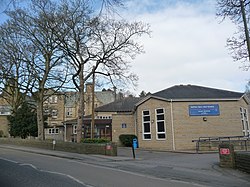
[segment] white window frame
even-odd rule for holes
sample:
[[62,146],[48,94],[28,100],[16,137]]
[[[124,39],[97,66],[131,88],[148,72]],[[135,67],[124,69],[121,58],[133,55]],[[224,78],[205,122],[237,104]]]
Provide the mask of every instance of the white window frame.
[[242,107],[240,109],[241,119],[242,129],[243,129],[242,131],[244,136],[250,136],[250,129],[248,117],[248,110],[246,108]]
[[73,116],[73,108],[71,107],[67,107],[66,110],[66,116],[69,117]]
[[58,116],[58,110],[57,109],[53,109],[51,113],[52,118],[57,118]]
[[0,115],[11,115],[11,107],[8,105],[0,105]]
[[58,99],[59,98],[55,95],[49,97],[49,102],[52,103],[57,103]]
[[73,130],[73,134],[77,134],[77,125],[73,125],[73,129],[71,130]]
[[59,134],[59,128],[48,128],[48,134]]
[[[152,140],[152,135],[151,131],[152,133],[151,124],[151,119],[150,110],[143,110],[142,113],[142,133],[143,131],[142,136],[143,136],[142,139],[145,140]],[[150,132],[144,132],[145,128],[144,130],[144,125],[147,123],[149,123],[149,126]],[[149,121],[144,121],[144,117],[149,117]],[[145,135],[150,135],[150,138],[145,138]],[[148,115],[144,115],[144,112],[148,112],[149,114]]]
[[[166,140],[166,129],[165,116],[165,109],[163,108],[156,108],[155,111],[155,117],[156,131],[156,139],[159,140]],[[161,122],[162,124],[162,121],[164,126],[164,130],[163,132],[159,132],[158,129],[158,121],[159,123]],[[163,115],[163,120],[158,120],[157,117],[159,115]],[[162,134],[164,134],[165,136],[165,138],[160,138],[157,136]],[[163,113],[157,113],[157,110],[163,110]]]

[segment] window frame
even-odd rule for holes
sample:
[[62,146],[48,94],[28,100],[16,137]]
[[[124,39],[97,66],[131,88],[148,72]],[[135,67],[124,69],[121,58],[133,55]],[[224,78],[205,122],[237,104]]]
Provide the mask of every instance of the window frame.
[[57,134],[59,134],[59,128],[54,128],[56,127],[52,128],[48,128],[48,132],[47,130],[48,134],[52,135]]
[[243,107],[240,107],[240,113],[241,119],[242,131],[244,136],[250,136],[250,129],[248,115],[248,109]]
[[73,115],[73,107],[66,107],[66,117],[72,117]]
[[[151,121],[151,117],[150,110],[146,110],[142,110],[142,139],[145,140],[152,140],[152,132]],[[149,123],[149,132],[145,132],[145,124],[148,123]],[[144,121],[144,117],[149,117],[149,120],[148,121]],[[145,135],[150,135],[150,138],[145,138]],[[148,115],[144,115],[144,111],[145,112],[147,111],[148,113]]]
[[[165,114],[165,108],[156,108],[155,111],[155,118],[156,134],[156,140],[166,140],[167,136],[166,133],[166,129]],[[159,131],[158,126],[158,122],[161,123],[163,122],[164,131],[160,132]],[[163,119],[158,120],[157,116],[160,116],[158,115],[163,115]],[[159,138],[159,135],[161,135],[163,134],[166,136],[163,138]],[[157,110],[163,110],[162,113],[158,113]]]

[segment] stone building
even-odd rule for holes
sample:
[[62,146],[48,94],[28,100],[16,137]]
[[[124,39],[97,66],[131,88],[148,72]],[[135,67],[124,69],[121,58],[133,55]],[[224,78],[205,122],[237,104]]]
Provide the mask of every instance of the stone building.
[[[53,139],[65,141],[74,141],[76,138],[76,120],[78,116],[79,98],[79,92],[58,92],[48,97],[44,104],[44,109],[48,116],[47,122],[49,126],[45,130],[45,139]],[[105,90],[99,91],[94,92],[94,107],[98,107],[109,103],[115,101],[116,97],[115,91],[109,90]],[[92,84],[87,82],[86,87],[86,91],[84,96],[85,102],[85,107],[84,111],[86,116],[91,115],[92,111]],[[86,117],[88,125],[91,117]],[[110,131],[110,128],[103,131]]]
[[[112,114],[112,141],[119,142],[119,134],[133,134],[137,135],[140,148],[164,150],[186,150],[195,149],[195,144],[191,141],[200,137],[229,136],[249,136],[249,114],[248,112],[249,100],[245,93],[241,93],[192,85],[178,85],[163,90],[138,100],[136,98],[129,100],[124,100],[125,105],[114,102],[96,109],[98,115]],[[131,106],[126,109],[125,106]]]
[[8,123],[7,116],[11,115],[11,108],[9,104],[7,102],[1,94],[0,97],[0,137],[9,137],[9,128]]

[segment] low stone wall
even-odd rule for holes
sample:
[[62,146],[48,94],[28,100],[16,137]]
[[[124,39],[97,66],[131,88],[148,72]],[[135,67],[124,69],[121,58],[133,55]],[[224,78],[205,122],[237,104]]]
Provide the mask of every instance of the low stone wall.
[[106,144],[106,143],[101,144],[87,143],[76,143],[68,142],[56,141],[55,145],[53,145],[53,141],[43,141],[26,139],[12,138],[0,138],[0,144],[8,144],[24,146],[31,147],[46,149],[52,150],[54,149],[60,151],[70,152],[84,154],[96,154],[113,156],[117,156],[117,145],[114,143],[110,143]]
[[235,167],[240,170],[245,172],[250,173],[250,152],[235,152]]

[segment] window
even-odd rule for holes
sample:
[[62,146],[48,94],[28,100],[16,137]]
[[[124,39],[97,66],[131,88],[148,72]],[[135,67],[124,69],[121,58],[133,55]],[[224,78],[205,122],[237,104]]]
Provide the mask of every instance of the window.
[[73,108],[69,107],[71,108],[66,108],[66,116],[71,117],[73,114]]
[[242,127],[243,131],[243,135],[245,136],[249,136],[250,134],[249,124],[248,117],[248,113],[247,109],[241,107],[240,109],[241,119]]
[[77,125],[73,125],[73,134],[77,134]]
[[57,96],[50,96],[49,98],[49,102],[52,103],[57,103]]
[[165,118],[164,109],[160,108],[162,109],[156,109],[156,135],[157,139],[165,139],[166,137],[165,122]]
[[143,135],[143,139],[146,140],[150,140],[151,138],[151,132],[150,117],[150,112],[147,110],[146,110],[142,112],[142,123]]
[[122,123],[122,128],[127,128],[127,124],[126,123]]
[[59,134],[59,128],[49,128],[48,130],[48,134]]
[[0,105],[0,115],[10,115],[11,113],[11,107],[7,105]]
[[51,118],[57,118],[57,113],[59,112],[55,109],[53,109],[52,112],[51,116],[53,117]]

